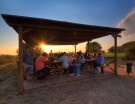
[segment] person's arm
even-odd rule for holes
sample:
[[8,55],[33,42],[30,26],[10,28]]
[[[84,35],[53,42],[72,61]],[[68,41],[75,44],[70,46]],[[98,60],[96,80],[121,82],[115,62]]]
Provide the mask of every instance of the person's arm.
[[58,61],[62,61],[61,56],[60,58],[59,56]]

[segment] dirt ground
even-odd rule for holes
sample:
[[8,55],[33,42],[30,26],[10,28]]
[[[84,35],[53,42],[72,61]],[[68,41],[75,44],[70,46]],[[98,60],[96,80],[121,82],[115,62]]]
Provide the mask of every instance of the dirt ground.
[[[119,67],[119,73],[122,73],[121,76],[112,76],[100,77],[92,78],[85,80],[75,81],[75,82],[64,85],[45,87],[40,88],[38,89],[28,90],[26,91],[22,94],[18,94],[17,91],[17,87],[15,83],[15,82],[12,81],[16,78],[14,73],[11,74],[10,77],[5,80],[0,82],[0,104],[134,104],[135,100],[135,79],[134,75],[135,69],[135,65],[133,68],[133,74],[130,74],[130,76],[126,75],[128,74],[124,72],[125,67],[121,64]],[[109,71],[108,67],[105,71]]]

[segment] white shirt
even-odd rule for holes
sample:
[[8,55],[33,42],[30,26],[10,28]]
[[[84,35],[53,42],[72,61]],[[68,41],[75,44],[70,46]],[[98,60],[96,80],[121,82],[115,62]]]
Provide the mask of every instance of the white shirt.
[[68,68],[69,66],[69,62],[68,64],[69,60],[68,57],[66,55],[62,55],[58,60],[62,62],[62,67],[64,68]]
[[68,59],[70,64],[72,64],[73,60],[73,58],[70,54],[68,57]]

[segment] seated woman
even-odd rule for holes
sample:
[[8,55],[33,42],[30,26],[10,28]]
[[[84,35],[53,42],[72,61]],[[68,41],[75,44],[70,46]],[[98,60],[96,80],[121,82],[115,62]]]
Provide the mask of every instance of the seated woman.
[[71,61],[70,59],[70,67],[69,68],[73,74],[74,73],[76,76],[80,76],[80,72],[81,64],[78,59],[74,60],[73,61],[73,56]]
[[72,54],[68,54],[68,58],[69,68],[69,74],[73,74],[73,59],[74,61]]
[[94,52],[92,58],[92,60],[95,60],[97,56],[97,52]]
[[85,59],[82,53],[79,57],[78,55],[78,60],[81,64],[81,67],[85,67]]
[[87,59],[91,59],[91,57],[88,51],[87,49],[84,55],[84,58]]
[[35,70],[38,75],[37,77],[39,77],[37,79],[41,80],[46,78],[50,73],[50,69],[45,66],[45,65],[48,60],[46,57],[47,57],[47,53],[43,52],[42,55],[37,58],[35,64],[36,62],[35,69]]

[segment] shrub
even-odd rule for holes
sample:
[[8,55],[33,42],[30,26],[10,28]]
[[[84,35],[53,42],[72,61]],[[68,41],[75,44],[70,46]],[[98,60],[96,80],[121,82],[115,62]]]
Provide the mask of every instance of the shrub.
[[126,58],[132,60],[134,60],[135,58],[135,45],[133,46],[132,46],[128,48],[125,50]]

